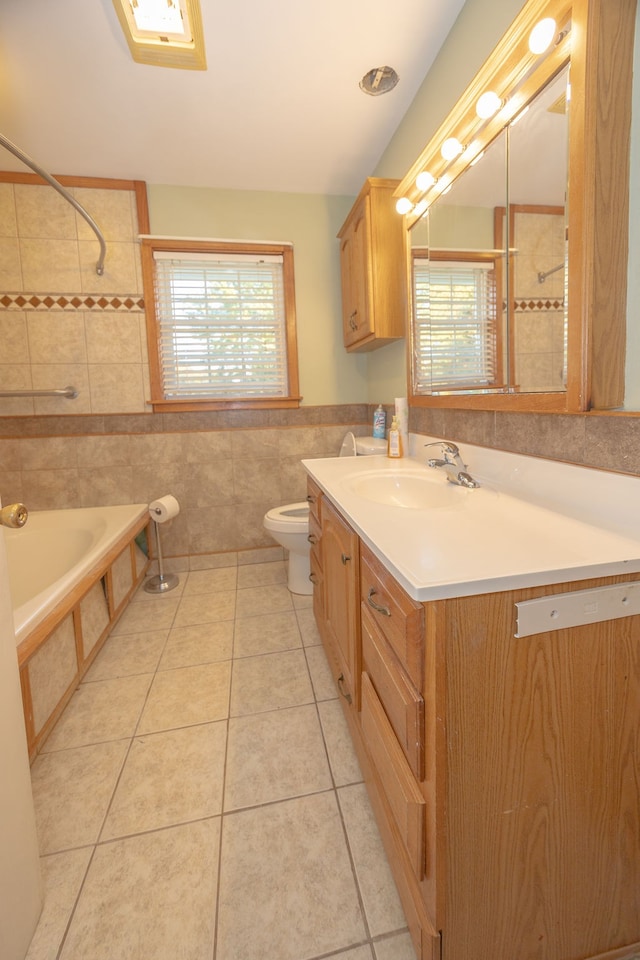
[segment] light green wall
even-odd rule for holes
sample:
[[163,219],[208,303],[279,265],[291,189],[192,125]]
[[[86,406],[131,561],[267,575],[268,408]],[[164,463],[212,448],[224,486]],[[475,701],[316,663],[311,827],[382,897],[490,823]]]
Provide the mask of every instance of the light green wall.
[[151,231],[153,235],[217,239],[291,241],[294,247],[300,387],[304,405],[317,405],[367,402],[367,358],[361,355],[347,354],[342,343],[339,247],[336,235],[355,198],[348,197],[224,190],[148,185]]
[[[331,197],[312,195],[231,191],[158,185],[148,186],[152,234],[185,237],[293,241],[295,250],[296,289],[300,379],[304,405],[358,402],[388,402],[407,393],[405,342],[401,341],[362,355],[346,353],[342,344],[340,296],[339,248],[336,235],[355,197]],[[467,0],[443,47],[378,164],[371,175],[401,179],[524,4],[522,0]]]

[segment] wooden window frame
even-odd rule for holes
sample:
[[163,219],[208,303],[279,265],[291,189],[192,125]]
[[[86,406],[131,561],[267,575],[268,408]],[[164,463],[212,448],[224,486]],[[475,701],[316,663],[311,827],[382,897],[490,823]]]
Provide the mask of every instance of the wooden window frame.
[[[222,241],[176,240],[146,237],[141,240],[141,252],[150,374],[151,404],[155,412],[201,411],[235,409],[268,409],[297,408],[300,404],[298,368],[293,248],[290,244],[280,244],[246,241]],[[209,399],[165,399],[159,349],[160,333],[156,307],[154,276],[154,251],[173,252],[178,256],[182,253],[209,255],[218,253],[244,255],[260,254],[282,256],[285,311],[285,327],[287,362],[288,395],[284,397]]]

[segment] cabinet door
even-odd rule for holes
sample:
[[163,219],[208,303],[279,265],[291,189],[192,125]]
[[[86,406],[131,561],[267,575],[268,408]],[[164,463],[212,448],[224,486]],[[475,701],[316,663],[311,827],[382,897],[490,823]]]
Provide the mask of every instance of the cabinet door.
[[370,297],[370,275],[371,271],[370,248],[368,237],[369,223],[369,198],[365,196],[341,244],[341,260],[344,338],[345,347],[357,343],[372,333],[372,327]]
[[338,683],[340,691],[350,703],[359,709],[359,683],[361,660],[357,641],[359,629],[359,553],[357,536],[325,498],[322,513],[322,546],[324,605],[324,623],[325,633],[339,668]]

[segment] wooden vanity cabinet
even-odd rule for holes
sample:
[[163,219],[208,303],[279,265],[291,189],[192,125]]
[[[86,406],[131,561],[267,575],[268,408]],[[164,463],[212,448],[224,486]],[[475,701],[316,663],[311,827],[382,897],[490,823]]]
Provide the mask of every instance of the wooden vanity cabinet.
[[340,693],[346,702],[357,710],[360,704],[360,653],[359,630],[360,624],[358,595],[359,573],[359,538],[327,499],[323,499],[322,515],[323,612],[324,618],[322,632],[336,668],[336,682]]
[[[419,603],[412,600],[324,497],[321,507],[324,621],[317,621],[330,660],[350,669],[352,704],[342,699],[371,800],[419,960],[639,960],[640,947],[640,615],[518,637],[516,603],[640,580],[640,573]],[[359,550],[359,565],[342,564],[341,554],[354,548]]]
[[342,288],[343,331],[345,348],[349,351],[368,351],[405,336],[407,303],[405,262],[406,256],[403,218],[396,213],[393,193],[399,181],[374,178],[368,178],[339,233]]

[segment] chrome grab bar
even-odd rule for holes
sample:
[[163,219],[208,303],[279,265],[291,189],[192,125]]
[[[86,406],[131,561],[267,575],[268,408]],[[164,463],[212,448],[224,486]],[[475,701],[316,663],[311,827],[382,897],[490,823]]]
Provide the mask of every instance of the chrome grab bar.
[[102,233],[96,223],[83,207],[71,194],[67,189],[4,135],[0,134],[0,144],[28,166],[48,183],[70,203],[85,220],[94,232],[100,245],[100,255],[96,267],[97,276],[102,276],[104,272],[104,262],[106,254],[106,244]]
[[64,397],[68,399],[74,399],[78,397],[78,392],[76,388],[71,385],[61,389],[42,390],[6,391],[0,391],[0,398],[17,398],[40,397]]

